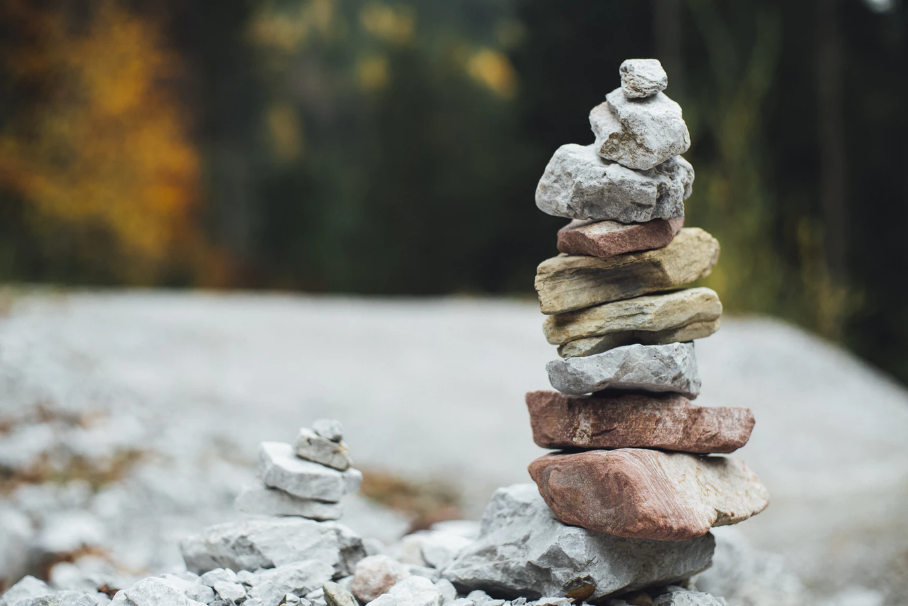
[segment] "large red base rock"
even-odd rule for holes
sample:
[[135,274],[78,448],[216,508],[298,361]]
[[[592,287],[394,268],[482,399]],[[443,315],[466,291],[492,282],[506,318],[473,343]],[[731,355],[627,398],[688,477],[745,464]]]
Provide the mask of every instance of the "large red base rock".
[[609,257],[630,252],[643,251],[665,247],[670,243],[683,225],[683,217],[668,220],[658,219],[643,223],[627,224],[611,221],[574,220],[557,232],[557,248],[560,252],[572,255],[583,255],[599,257]]
[[700,454],[733,452],[747,443],[754,425],[754,417],[749,408],[715,407],[698,407],[680,394],[670,393],[660,395],[605,391],[592,396],[571,396],[553,391],[536,391],[527,393],[526,398],[535,443],[542,448],[563,449],[592,449],[651,448]]
[[592,451],[574,454],[548,454],[530,464],[529,471],[543,498],[556,516],[564,523],[627,538],[675,541],[702,536],[713,526],[734,524],[761,512],[768,504],[768,494],[764,486],[742,461],[724,457],[708,457],[641,449],[621,449],[609,451]]

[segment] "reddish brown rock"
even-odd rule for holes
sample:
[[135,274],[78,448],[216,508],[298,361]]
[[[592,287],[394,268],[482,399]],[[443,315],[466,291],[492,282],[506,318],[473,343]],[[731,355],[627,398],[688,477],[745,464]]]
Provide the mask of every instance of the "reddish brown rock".
[[683,216],[669,220],[658,219],[644,223],[626,224],[610,221],[575,220],[558,231],[557,248],[560,252],[572,255],[584,255],[604,258],[626,253],[656,249],[668,246],[683,225]]
[[741,407],[698,407],[680,394],[644,394],[620,392],[610,392],[606,390],[591,396],[571,396],[553,391],[536,391],[527,393],[526,398],[535,443],[542,448],[563,449],[594,449],[651,448],[700,454],[733,452],[747,443],[754,425],[754,418],[750,409]]
[[762,511],[768,504],[768,494],[764,486],[742,461],[726,457],[702,456],[642,449],[620,449],[608,451],[602,450],[570,454],[548,454],[530,463],[529,472],[550,509],[564,523],[627,538],[676,541],[702,536],[712,527],[740,522]]

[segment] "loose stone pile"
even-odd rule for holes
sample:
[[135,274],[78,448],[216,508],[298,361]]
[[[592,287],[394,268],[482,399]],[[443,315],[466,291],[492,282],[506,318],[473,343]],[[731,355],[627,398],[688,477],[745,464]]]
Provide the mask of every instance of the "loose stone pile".
[[769,502],[765,488],[741,460],[703,455],[732,452],[747,443],[755,420],[747,408],[700,408],[689,402],[701,391],[693,340],[709,336],[718,329],[722,306],[716,293],[708,288],[680,288],[709,274],[719,256],[719,242],[700,228],[682,228],[685,201],[691,194],[694,170],[680,155],[691,145],[680,107],[663,93],[668,79],[657,60],[634,59],[621,65],[621,85],[589,114],[596,143],[586,146],[564,145],[555,153],[537,187],[536,204],[544,212],[574,220],[558,233],[557,246],[561,254],[540,264],[535,284],[545,318],[544,335],[562,357],[547,364],[551,385],[561,393],[544,391],[526,394],[535,443],[544,448],[565,449],[536,459],[528,469],[546,503],[563,523],[630,539],[681,541],[705,536],[712,526],[738,523],[763,510]]

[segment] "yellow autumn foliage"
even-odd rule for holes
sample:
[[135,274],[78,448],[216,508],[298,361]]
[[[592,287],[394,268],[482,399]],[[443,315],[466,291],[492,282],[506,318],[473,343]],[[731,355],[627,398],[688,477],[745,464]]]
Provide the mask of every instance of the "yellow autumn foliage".
[[23,83],[37,83],[46,88],[41,104],[26,118],[0,132],[0,188],[14,191],[27,205],[35,230],[50,237],[61,231],[103,233],[118,249],[108,251],[115,273],[128,283],[148,282],[163,269],[174,246],[197,239],[190,214],[199,197],[200,156],[189,138],[185,116],[173,93],[162,85],[180,74],[179,60],[164,45],[155,23],[135,15],[123,4],[110,0],[93,4],[87,20],[77,25],[67,21],[64,11],[45,11],[24,0],[12,0],[4,9],[5,18],[21,19],[36,31],[28,48],[15,48],[1,57],[7,70]]

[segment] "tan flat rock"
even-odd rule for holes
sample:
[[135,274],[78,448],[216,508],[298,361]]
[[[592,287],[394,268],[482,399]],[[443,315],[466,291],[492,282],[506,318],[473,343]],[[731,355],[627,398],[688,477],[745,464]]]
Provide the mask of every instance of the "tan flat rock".
[[626,538],[678,541],[705,535],[711,527],[738,523],[762,511],[768,504],[768,491],[743,461],[721,456],[701,456],[644,449],[628,448],[616,450],[600,450],[571,454],[548,454],[530,464],[529,471],[543,498],[556,516],[565,523]]
[[599,257],[610,257],[615,255],[661,248],[667,246],[683,226],[684,217],[671,219],[656,219],[648,222],[627,224],[611,221],[574,220],[557,232],[557,248],[559,252],[571,255],[585,255]]
[[594,449],[651,448],[700,454],[733,452],[748,443],[754,424],[754,417],[750,409],[741,407],[702,407],[692,404],[689,399],[679,394],[651,394],[604,391],[591,396],[571,396],[552,391],[543,390],[526,393],[526,399],[535,443],[542,448],[557,449]]
[[[623,345],[638,343],[651,345],[686,341],[710,335],[718,329],[718,321],[722,312],[722,305],[715,291],[707,288],[694,288],[612,302],[581,310],[548,316],[543,323],[543,330],[548,342],[554,345],[568,345],[580,339],[585,341],[578,347],[568,347],[558,352],[562,355],[590,355]],[[683,330],[691,325],[692,330]]]
[[608,302],[621,300],[682,286],[708,275],[719,258],[719,242],[700,228],[683,228],[668,246],[660,249],[605,258],[585,256],[562,255],[546,260],[538,266],[535,284],[543,314],[554,314],[577,310]]

